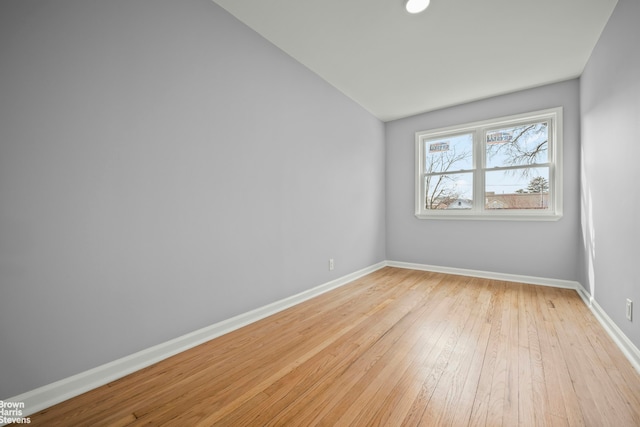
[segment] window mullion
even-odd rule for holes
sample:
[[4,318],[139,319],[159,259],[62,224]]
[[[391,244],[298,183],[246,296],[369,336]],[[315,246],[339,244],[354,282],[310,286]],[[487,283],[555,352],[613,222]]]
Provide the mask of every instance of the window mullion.
[[475,159],[474,194],[474,209],[479,213],[483,213],[485,196],[484,191],[485,179],[484,175],[485,163],[484,145],[483,142],[485,130],[483,129],[478,129],[474,134],[474,144],[475,152],[474,161]]

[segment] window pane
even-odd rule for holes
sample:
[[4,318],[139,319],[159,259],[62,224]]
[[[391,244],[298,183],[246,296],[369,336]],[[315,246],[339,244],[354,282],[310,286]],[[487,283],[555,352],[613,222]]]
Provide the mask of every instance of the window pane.
[[429,210],[434,209],[471,209],[473,201],[472,199],[473,189],[473,173],[459,173],[457,174],[435,175],[425,177],[426,198],[425,199],[425,208]]
[[488,171],[485,175],[485,209],[548,209],[549,193],[549,167],[540,167],[538,168],[527,168],[497,171]]
[[486,168],[525,165],[530,165],[538,163],[547,163],[549,158],[548,151],[548,122],[535,123],[487,131],[485,135],[486,149]]
[[426,140],[425,143],[425,173],[434,173],[452,171],[469,170],[473,168],[473,134],[464,134],[450,137]]

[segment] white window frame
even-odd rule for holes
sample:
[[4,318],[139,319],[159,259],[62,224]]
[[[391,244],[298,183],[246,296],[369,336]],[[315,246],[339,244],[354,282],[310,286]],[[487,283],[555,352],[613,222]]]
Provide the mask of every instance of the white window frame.
[[[420,219],[449,219],[547,221],[557,221],[563,216],[562,205],[562,147],[563,143],[562,116],[563,111],[562,107],[544,110],[436,129],[416,132],[415,137],[415,216]],[[549,122],[548,135],[548,162],[535,165],[549,168],[549,186],[548,209],[541,210],[529,209],[520,209],[498,210],[485,209],[485,175],[487,171],[501,170],[518,167],[486,168],[485,158],[486,132],[495,129],[542,121]],[[425,170],[426,154],[426,141],[434,139],[457,135],[462,133],[473,134],[473,166],[471,170],[458,171],[454,170],[449,172],[456,173],[464,172],[473,173],[473,207],[469,209],[426,209],[426,193],[425,182],[427,174]]]

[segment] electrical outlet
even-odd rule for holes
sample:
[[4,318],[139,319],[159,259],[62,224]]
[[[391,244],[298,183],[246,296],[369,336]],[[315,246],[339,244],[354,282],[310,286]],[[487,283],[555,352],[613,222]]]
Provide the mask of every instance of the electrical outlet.
[[627,298],[626,303],[626,316],[627,320],[632,321],[632,317],[633,317],[632,313],[633,309],[633,304],[632,300]]
[[334,260],[335,259],[331,258],[329,260],[329,269],[330,271],[334,270]]

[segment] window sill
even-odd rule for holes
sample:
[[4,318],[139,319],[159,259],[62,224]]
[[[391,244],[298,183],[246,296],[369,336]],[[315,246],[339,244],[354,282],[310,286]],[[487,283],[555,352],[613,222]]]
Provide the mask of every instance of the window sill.
[[425,220],[478,220],[521,221],[557,221],[562,218],[562,214],[555,213],[545,214],[513,213],[508,214],[500,213],[486,213],[480,214],[473,212],[467,213],[437,213],[421,214],[419,213],[415,215],[418,219]]

